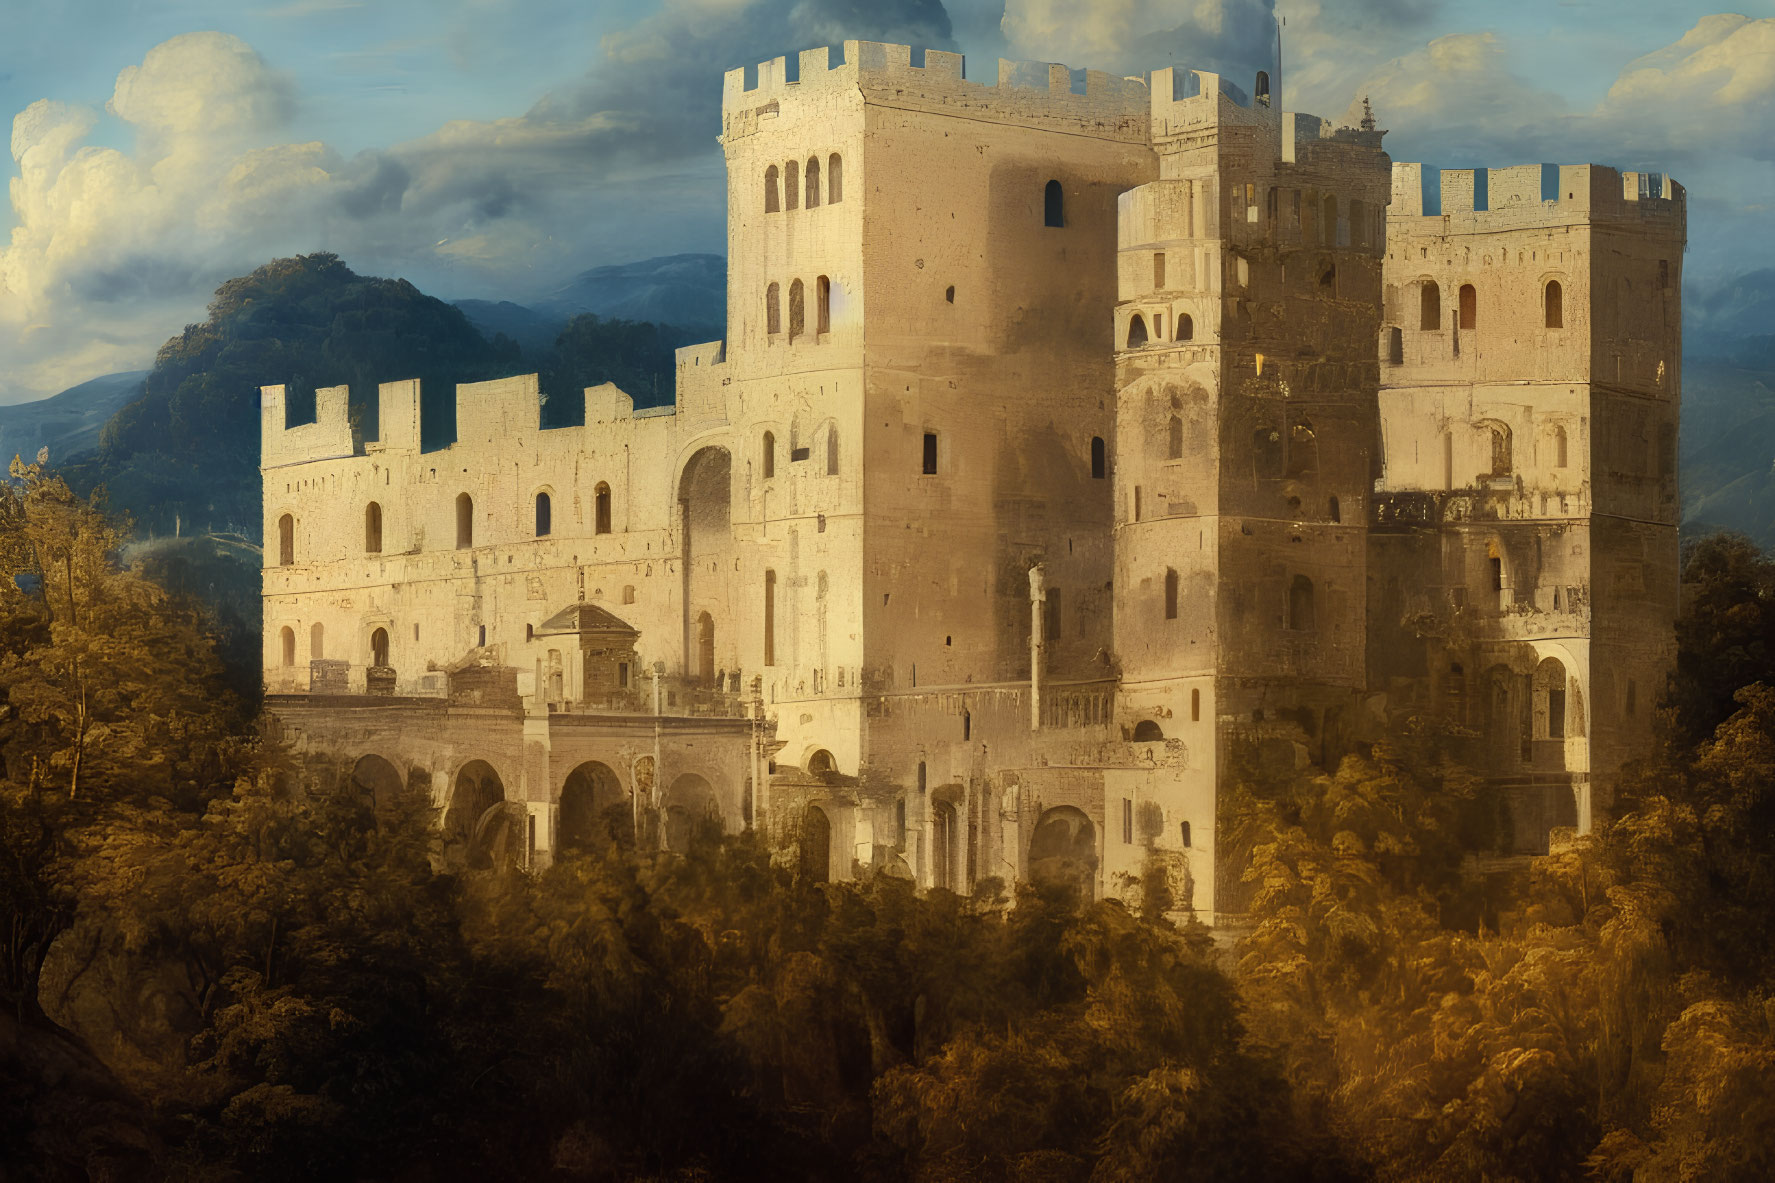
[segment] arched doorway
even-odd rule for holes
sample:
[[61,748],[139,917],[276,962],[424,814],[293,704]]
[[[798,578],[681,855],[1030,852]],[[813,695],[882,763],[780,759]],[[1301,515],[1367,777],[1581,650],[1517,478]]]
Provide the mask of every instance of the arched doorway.
[[1064,806],[1047,810],[1040,816],[1032,834],[1029,850],[1030,879],[1036,886],[1069,890],[1082,902],[1093,900],[1098,860],[1095,827],[1089,818],[1077,808]]
[[955,806],[946,799],[932,802],[932,886],[951,891],[958,891],[961,878],[957,871],[958,853],[958,818]]
[[685,773],[674,780],[662,799],[662,818],[666,848],[681,853],[688,851],[699,825],[711,819],[718,823],[721,815],[713,788],[707,779],[698,774]]
[[379,812],[391,807],[401,792],[404,780],[397,768],[381,756],[369,754],[358,759],[352,769],[349,780],[358,798]]
[[[714,645],[715,622],[733,620],[728,608],[728,594],[734,580],[731,502],[732,470],[730,453],[723,447],[712,446],[700,449],[687,461],[679,481],[678,495],[682,535],[684,673],[712,681],[717,661]],[[708,632],[704,634],[701,617],[708,616]],[[705,635],[708,652],[706,666],[703,657]]]
[[514,865],[521,860],[525,836],[523,832],[523,810],[506,800],[503,782],[491,765],[481,760],[472,760],[457,772],[444,821],[444,854],[446,865],[452,869],[478,869],[501,868]]
[[592,850],[611,840],[627,845],[633,838],[632,816],[625,791],[615,771],[602,762],[589,761],[579,765],[568,774],[560,798],[556,842],[557,851]]
[[831,881],[831,829],[830,820],[824,810],[815,805],[809,805],[804,814],[800,845],[800,857],[802,872],[806,880],[822,883]]

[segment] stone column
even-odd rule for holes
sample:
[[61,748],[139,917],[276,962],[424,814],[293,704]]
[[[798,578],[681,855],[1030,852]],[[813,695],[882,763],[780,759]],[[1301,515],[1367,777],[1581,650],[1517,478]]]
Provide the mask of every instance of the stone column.
[[1045,654],[1044,622],[1045,588],[1045,567],[1037,563],[1028,572],[1031,604],[1031,666],[1030,689],[1030,727],[1032,731],[1041,729],[1041,684]]

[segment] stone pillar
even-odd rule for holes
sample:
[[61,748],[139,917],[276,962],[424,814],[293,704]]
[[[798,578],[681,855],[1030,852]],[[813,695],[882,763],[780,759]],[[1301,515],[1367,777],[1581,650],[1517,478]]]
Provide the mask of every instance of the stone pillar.
[[1041,729],[1041,684],[1045,654],[1044,622],[1045,590],[1045,567],[1037,563],[1028,572],[1031,608],[1030,730],[1035,731]]

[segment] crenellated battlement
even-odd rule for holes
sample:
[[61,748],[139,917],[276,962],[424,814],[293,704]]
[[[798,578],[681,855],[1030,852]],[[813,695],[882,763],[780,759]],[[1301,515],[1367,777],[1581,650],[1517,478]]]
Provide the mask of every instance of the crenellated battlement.
[[[315,421],[286,426],[287,392],[283,385],[261,387],[261,462],[264,469],[348,458],[356,454],[420,453],[423,412],[420,381],[402,380],[378,385],[379,436],[356,447],[349,417],[348,386],[317,389]],[[448,448],[489,447],[572,428],[545,429],[541,424],[542,392],[537,373],[456,385],[456,439]],[[609,382],[582,390],[588,428],[676,413],[687,393],[695,403],[699,391],[712,383],[702,372],[719,364],[723,345],[719,342],[679,350],[679,405],[636,410],[633,397]]]
[[964,106],[977,115],[1000,107],[1022,116],[1140,122],[1127,128],[1130,136],[1144,134],[1148,92],[1145,80],[1051,63],[1000,60],[993,84],[968,79],[963,54],[869,41],[845,41],[841,47],[821,47],[728,71],[724,77],[724,124],[729,135],[753,125],[753,120],[781,113],[783,101],[858,89],[868,98],[886,98],[923,105]]
[[1686,190],[1665,173],[1620,172],[1605,165],[1530,164],[1494,169],[1484,168],[1432,170],[1420,163],[1396,162],[1393,167],[1391,218],[1465,217],[1478,229],[1513,227],[1528,221],[1547,221],[1555,224],[1618,220],[1663,221],[1681,217],[1686,201]]

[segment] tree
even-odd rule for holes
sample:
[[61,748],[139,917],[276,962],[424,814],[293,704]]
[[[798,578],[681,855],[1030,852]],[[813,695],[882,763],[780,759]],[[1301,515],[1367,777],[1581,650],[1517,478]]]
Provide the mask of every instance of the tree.
[[0,671],[0,838],[6,854],[0,876],[0,905],[8,911],[0,987],[22,1015],[38,1015],[37,981],[48,946],[72,919],[74,902],[67,873],[85,835],[121,804],[159,797],[194,809],[229,783],[244,754],[226,696],[217,690],[218,662],[196,615],[114,560],[119,534],[96,499],[77,499],[62,480],[44,475],[42,457],[34,464],[13,461],[10,481],[0,487]]

